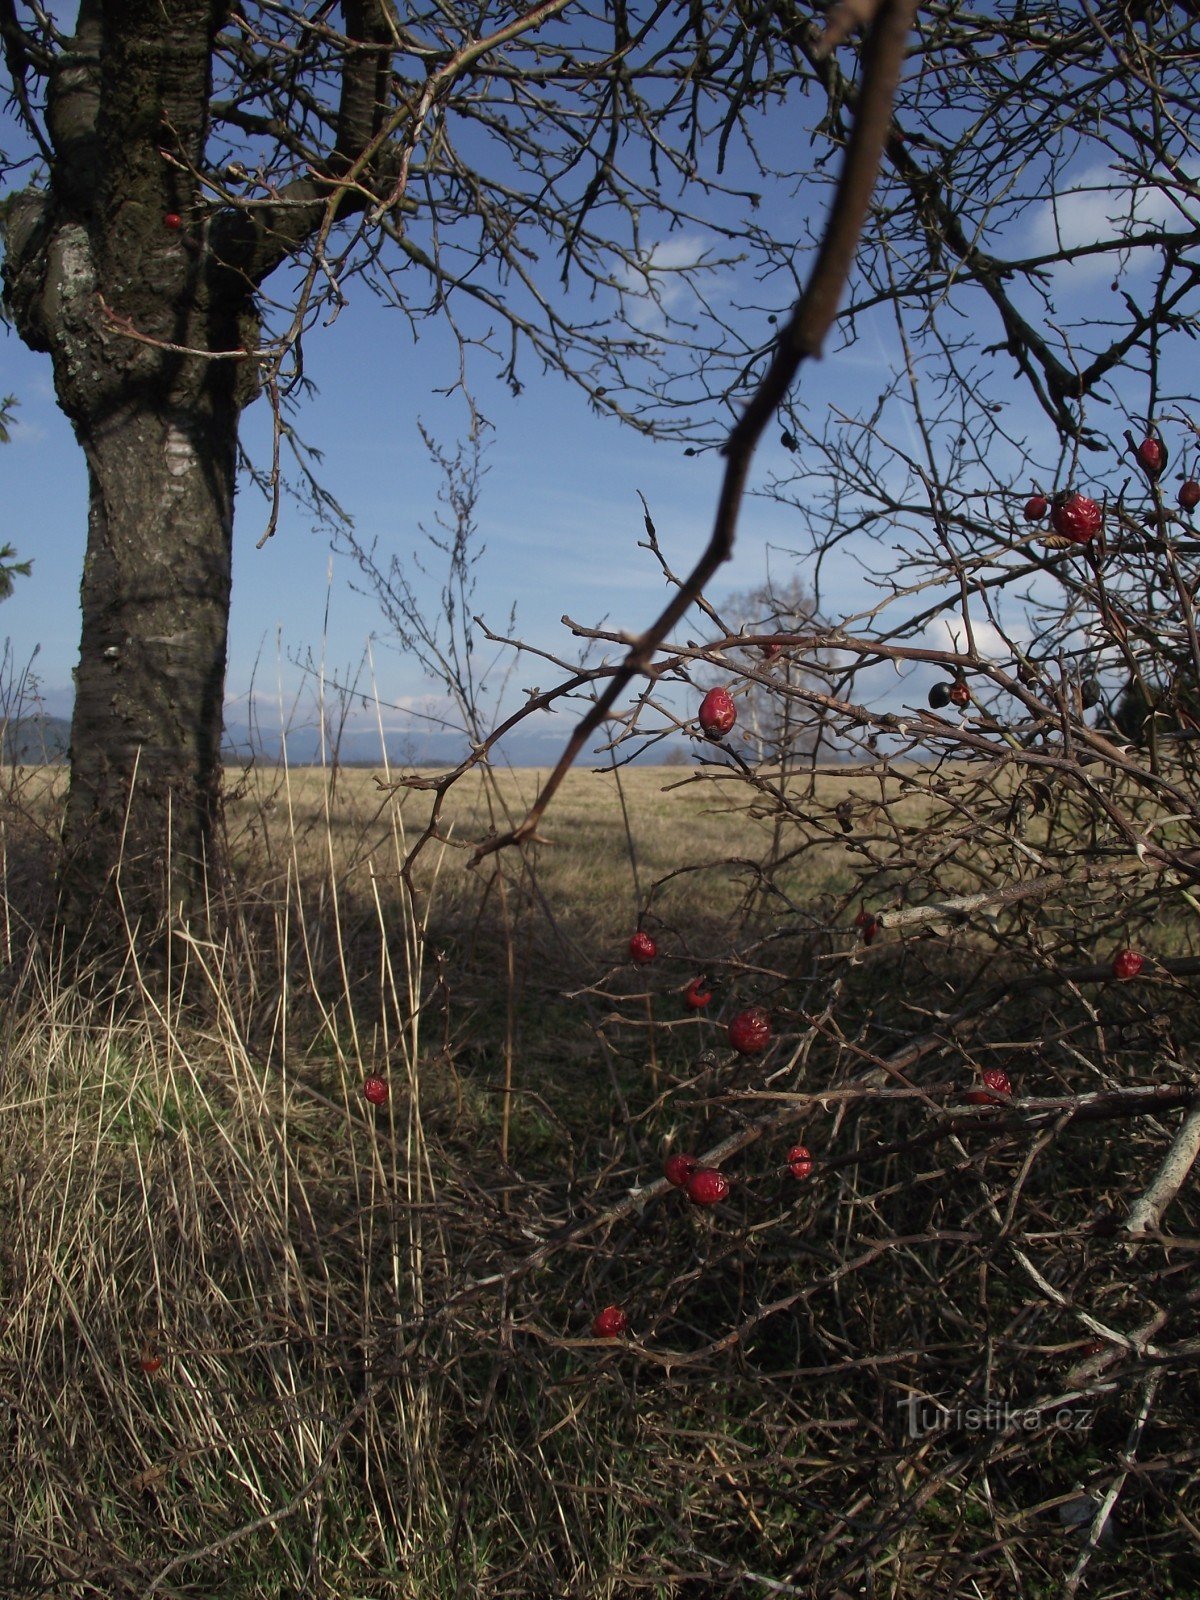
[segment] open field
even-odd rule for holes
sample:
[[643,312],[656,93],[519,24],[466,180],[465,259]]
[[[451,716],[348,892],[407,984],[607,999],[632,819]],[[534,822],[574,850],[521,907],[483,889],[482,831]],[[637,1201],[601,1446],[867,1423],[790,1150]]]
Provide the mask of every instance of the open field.
[[[1119,1342],[1163,1315],[1151,1338],[1186,1344],[1194,1332],[1195,1193],[1186,1189],[1169,1215],[1170,1240],[1131,1245],[1108,1232],[1159,1165],[1187,1092],[1138,1121],[1114,1120],[1103,1099],[1178,1081],[1197,1027],[1188,918],[1159,885],[1122,893],[1124,928],[1149,905],[1146,948],[1164,958],[1138,985],[1098,981],[1072,939],[1108,902],[1067,889],[981,915],[886,926],[868,948],[852,921],[862,898],[884,908],[978,887],[1004,786],[965,769],[929,791],[907,773],[796,786],[781,826],[761,788],[689,780],[687,768],[572,773],[535,848],[466,868],[469,846],[528,802],[540,775],[525,771],[456,785],[407,894],[400,867],[430,817],[427,792],[391,797],[367,771],[256,773],[228,801],[224,931],[186,943],[186,1001],[126,978],[125,1002],[98,1010],[26,933],[59,774],[21,773],[4,816],[8,953],[0,1107],[0,1347],[9,1444],[0,1473],[0,1593],[18,1595],[439,1600],[449,1596],[608,1597],[1060,1595],[1082,1552],[1080,1493],[1108,1493],[1122,1459],[1137,1461],[1080,1593],[1194,1595],[1200,1587],[1193,1362],[1162,1369]],[[709,1212],[657,1181],[669,1150],[719,1158],[733,1192]],[[761,1058],[731,1052],[724,1023],[752,1003],[768,1007],[776,1038]],[[999,1065],[1034,1111],[962,1106],[963,1090]],[[591,1318],[614,1302],[628,1311],[628,1337],[592,1339]],[[625,946],[639,918],[661,947],[650,967],[632,967]],[[717,987],[711,1012],[687,1013],[681,991],[702,970]],[[798,1138],[814,1152],[811,1178],[793,1179],[785,1155]],[[370,1071],[391,1087],[378,1112],[361,1095]],[[1043,850],[1061,819],[1051,811],[1024,838]]]

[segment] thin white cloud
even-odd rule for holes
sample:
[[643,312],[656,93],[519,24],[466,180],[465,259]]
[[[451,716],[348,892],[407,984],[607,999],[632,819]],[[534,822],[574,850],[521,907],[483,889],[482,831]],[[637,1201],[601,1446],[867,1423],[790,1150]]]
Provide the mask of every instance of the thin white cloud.
[[[1046,254],[1088,246],[1156,228],[1177,225],[1182,221],[1178,207],[1163,188],[1143,184],[1131,188],[1129,179],[1108,166],[1098,166],[1083,172],[1071,187],[1046,201],[1034,211],[1030,225],[1030,247],[1034,254]],[[1070,273],[1073,281],[1112,277],[1117,260],[1111,251],[1063,262],[1055,271],[1061,274]]]
[[615,276],[624,294],[632,302],[626,310],[635,324],[648,330],[662,326],[667,316],[678,309],[691,294],[687,273],[703,265],[710,246],[705,238],[697,233],[680,233],[659,242],[643,252],[636,263],[623,263]]
[[[969,649],[967,631],[961,615],[946,615],[929,620],[924,631],[925,641],[929,648],[964,653]],[[1013,657],[1013,647],[990,621],[971,618],[975,647],[986,660],[999,661]]]
[[18,414],[13,417],[9,425],[9,439],[12,446],[28,448],[34,447],[44,442],[48,436],[47,431],[36,423],[32,423],[24,419]]

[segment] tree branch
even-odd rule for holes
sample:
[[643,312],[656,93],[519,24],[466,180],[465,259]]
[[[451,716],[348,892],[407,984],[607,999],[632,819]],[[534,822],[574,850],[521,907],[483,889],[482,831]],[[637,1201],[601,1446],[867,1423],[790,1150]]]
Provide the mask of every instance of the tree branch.
[[761,434],[787,394],[805,357],[818,357],[844,292],[864,225],[890,127],[895,94],[917,0],[881,0],[863,51],[863,86],[840,176],[809,282],[777,340],[771,363],[723,447],[726,464],[711,540],[686,581],[652,625],[634,643],[607,690],[581,722],[526,818],[516,829],[480,844],[474,853],[473,865],[494,851],[531,837],[558,787],[584,747],[635,675],[649,670],[654,651],[700,595],[715,572],[732,554],[739,510],[752,457]]

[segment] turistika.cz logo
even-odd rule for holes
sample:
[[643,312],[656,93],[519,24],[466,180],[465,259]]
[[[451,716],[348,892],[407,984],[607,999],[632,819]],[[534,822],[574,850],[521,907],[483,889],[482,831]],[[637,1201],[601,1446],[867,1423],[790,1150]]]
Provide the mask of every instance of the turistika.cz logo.
[[1044,1407],[1027,1407],[993,1400],[978,1406],[959,1402],[947,1405],[932,1397],[912,1395],[896,1403],[899,1410],[907,1413],[907,1431],[909,1439],[917,1439],[933,1433],[1002,1433],[1013,1432],[1034,1433],[1055,1430],[1078,1432],[1087,1431],[1094,1418],[1094,1408],[1063,1404]]

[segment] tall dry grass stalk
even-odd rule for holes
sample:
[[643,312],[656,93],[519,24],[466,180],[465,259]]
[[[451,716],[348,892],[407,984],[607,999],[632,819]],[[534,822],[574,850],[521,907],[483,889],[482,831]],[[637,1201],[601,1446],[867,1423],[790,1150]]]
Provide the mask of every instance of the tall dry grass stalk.
[[[396,1385],[381,1393],[371,1373],[399,1349],[447,1283],[451,1265],[424,1121],[425,936],[438,885],[436,864],[418,904],[398,876],[406,849],[402,811],[390,810],[391,881],[377,853],[372,864],[374,984],[352,971],[327,785],[325,871],[315,876],[290,825],[282,891],[243,881],[220,943],[182,932],[174,944],[177,984],[141,984],[136,943],[130,942],[125,1001],[103,1013],[32,952],[8,1002],[0,1098],[0,1202],[4,1212],[0,1351],[11,1418],[0,1498],[0,1593],[188,1594],[238,1565],[245,1595],[332,1581],[322,1549],[399,1577],[439,1546],[453,1495],[442,1474],[435,1361],[398,1366]],[[387,1076],[392,1096],[378,1114],[361,1096],[368,1071]],[[290,774],[283,770],[283,797],[292,824]]]

